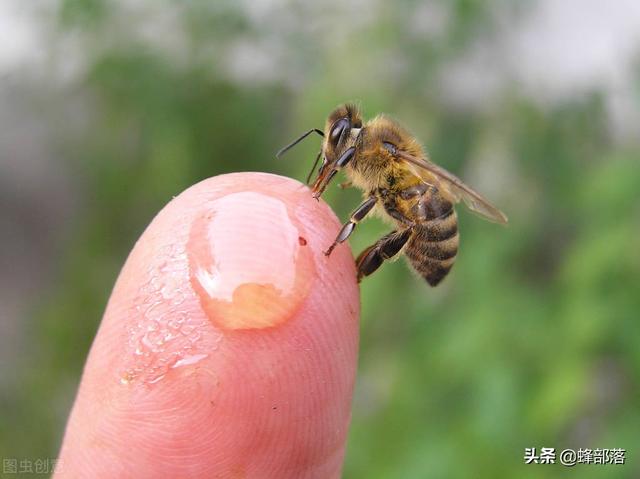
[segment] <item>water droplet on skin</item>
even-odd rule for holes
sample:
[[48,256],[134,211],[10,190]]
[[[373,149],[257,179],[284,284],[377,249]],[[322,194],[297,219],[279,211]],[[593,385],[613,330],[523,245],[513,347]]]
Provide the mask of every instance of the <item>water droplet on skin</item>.
[[163,337],[163,342],[167,342],[177,337],[178,337],[178,335],[170,332],[165,332],[164,336]]
[[176,295],[171,301],[171,304],[175,306],[177,306],[183,303],[184,302],[184,298],[182,294],[178,294],[180,295]]
[[172,368],[176,368],[184,366],[196,364],[197,363],[208,356],[208,354],[197,354],[195,355],[188,355],[176,361],[172,366]]
[[130,383],[132,379],[131,373],[130,372],[126,372],[120,379],[120,383],[124,385],[126,385]]
[[165,374],[155,375],[155,374],[146,382],[149,384],[154,384],[156,383],[165,377]]
[[168,321],[167,326],[172,330],[177,331],[180,329],[182,322],[177,318],[173,318]]
[[143,346],[148,349],[153,349],[153,344],[148,335],[146,334],[142,337],[141,341]]
[[286,204],[275,196],[251,191],[231,193],[212,202],[209,208],[194,221],[190,234],[188,249],[191,283],[200,300],[201,305],[211,321],[219,328],[237,330],[273,327],[285,322],[292,316],[308,293],[314,268],[312,253],[308,248],[302,248],[299,240],[304,232],[302,226],[288,209]]
[[194,330],[195,328],[193,325],[185,324],[181,326],[180,331],[183,335],[187,336],[191,334]]

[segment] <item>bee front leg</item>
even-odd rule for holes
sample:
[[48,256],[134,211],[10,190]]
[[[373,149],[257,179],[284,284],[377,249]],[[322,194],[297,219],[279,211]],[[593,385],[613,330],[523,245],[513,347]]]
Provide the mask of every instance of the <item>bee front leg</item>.
[[385,260],[389,259],[397,255],[402,249],[411,237],[414,229],[410,227],[399,231],[394,231],[386,235],[374,244],[364,250],[358,257],[356,261],[358,283],[364,276],[368,276],[377,270]]
[[352,160],[356,151],[356,147],[352,146],[347,149],[335,162],[327,173],[323,174],[325,165],[321,166],[320,174],[312,188],[312,197],[318,200],[321,195],[334,176]]
[[337,245],[345,241],[351,234],[355,228],[356,224],[364,218],[374,207],[377,201],[377,197],[372,195],[360,205],[356,209],[352,214],[349,221],[344,224],[333,243],[324,254],[328,257]]

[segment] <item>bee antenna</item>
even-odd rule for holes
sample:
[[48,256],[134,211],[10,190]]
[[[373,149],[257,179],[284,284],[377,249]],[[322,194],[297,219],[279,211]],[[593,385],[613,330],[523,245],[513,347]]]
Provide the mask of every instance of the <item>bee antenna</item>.
[[308,185],[314,172],[317,165],[321,156],[322,152],[322,150],[320,150],[317,155],[312,167],[306,179],[306,184]]
[[276,158],[280,158],[283,154],[296,145],[312,133],[316,133],[324,138],[324,134],[322,130],[314,128],[303,134],[295,140],[281,149],[276,153]]

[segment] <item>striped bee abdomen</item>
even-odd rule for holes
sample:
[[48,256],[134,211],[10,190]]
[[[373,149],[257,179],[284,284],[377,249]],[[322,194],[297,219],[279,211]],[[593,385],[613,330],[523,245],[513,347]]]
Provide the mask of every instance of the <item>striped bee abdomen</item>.
[[425,219],[413,227],[413,234],[404,251],[412,266],[431,286],[435,286],[441,282],[451,269],[455,261],[458,249],[459,239],[457,224],[457,216],[451,204],[447,202],[449,207],[447,212],[433,219]]

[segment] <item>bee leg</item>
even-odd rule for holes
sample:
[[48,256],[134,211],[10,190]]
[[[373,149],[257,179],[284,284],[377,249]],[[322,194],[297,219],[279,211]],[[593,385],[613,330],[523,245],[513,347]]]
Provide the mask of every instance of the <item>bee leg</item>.
[[370,212],[377,202],[376,196],[371,196],[361,204],[356,209],[352,214],[349,221],[344,224],[333,243],[324,254],[328,257],[337,245],[345,241],[351,234],[355,228],[356,224],[360,221]]
[[[417,213],[417,217],[421,218],[425,216],[426,205],[425,205],[422,197],[429,189],[434,188],[430,185],[425,183],[421,183],[416,185],[400,190],[398,195],[402,200],[409,201],[416,199],[418,199],[415,207],[415,212]],[[408,227],[412,227],[416,225],[415,220],[408,217],[396,207],[396,198],[388,197],[386,201],[383,203],[385,210],[392,218]]]
[[412,227],[415,226],[415,221],[407,216],[399,210],[397,209],[395,201],[385,201],[383,204],[385,211],[394,219],[408,227]]
[[393,218],[408,227],[414,227],[416,222],[407,217],[393,206],[385,205],[385,211]]
[[398,231],[394,231],[386,235],[374,244],[364,250],[358,257],[356,261],[358,283],[364,276],[368,276],[377,270],[385,260],[389,259],[397,255],[411,237],[413,232],[413,228],[408,228]]
[[323,167],[321,167],[320,175],[316,182],[312,188],[312,197],[318,200],[332,179],[336,174],[339,171],[351,161],[355,154],[356,147],[352,146],[345,151],[334,163],[331,170],[330,169],[326,175],[322,175]]
[[425,183],[421,183],[416,185],[409,187],[399,191],[399,195],[402,199],[407,200],[423,195],[431,186]]

